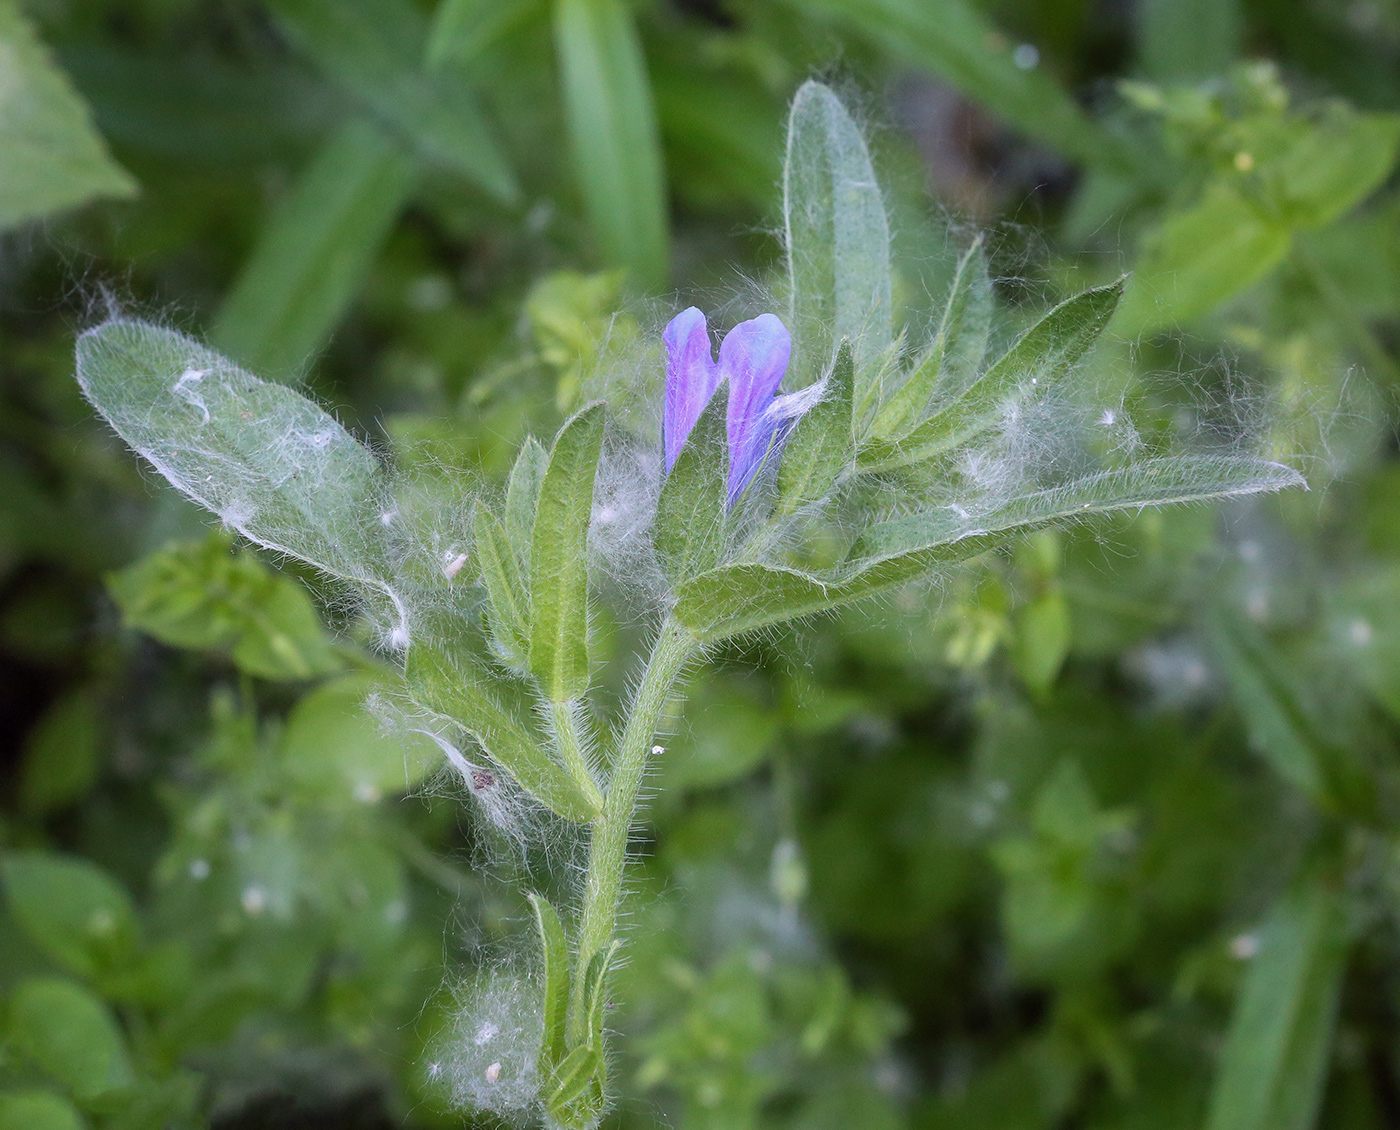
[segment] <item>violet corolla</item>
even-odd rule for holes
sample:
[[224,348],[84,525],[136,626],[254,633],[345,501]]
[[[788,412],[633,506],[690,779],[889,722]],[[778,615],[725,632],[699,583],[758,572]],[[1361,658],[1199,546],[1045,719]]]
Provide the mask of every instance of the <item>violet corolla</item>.
[[771,453],[776,456],[792,423],[821,396],[820,386],[779,397],[778,390],[787,369],[791,353],[790,334],[779,318],[769,312],[734,326],[722,340],[717,363],[713,358],[705,315],[696,307],[688,307],[668,323],[663,336],[667,354],[667,374],[663,420],[663,444],[667,471],[671,471],[690,433],[713,394],[723,384],[729,389],[726,426],[729,455],[728,502],[731,507],[747,488]]

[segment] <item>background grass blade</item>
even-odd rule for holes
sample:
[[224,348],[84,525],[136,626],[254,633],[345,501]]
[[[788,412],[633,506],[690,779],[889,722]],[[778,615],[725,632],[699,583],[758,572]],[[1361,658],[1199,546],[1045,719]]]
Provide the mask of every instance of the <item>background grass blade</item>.
[[669,245],[665,176],[652,95],[641,45],[631,15],[622,0],[554,0],[554,37],[559,63],[565,114],[585,209],[600,249],[608,264],[629,267],[640,284],[651,287],[663,285],[668,275]]
[[414,161],[402,148],[374,124],[362,120],[349,122],[321,150],[274,211],[225,302],[212,333],[215,344],[263,376],[282,377],[295,373],[323,346],[353,300],[364,277],[398,217],[414,182]]

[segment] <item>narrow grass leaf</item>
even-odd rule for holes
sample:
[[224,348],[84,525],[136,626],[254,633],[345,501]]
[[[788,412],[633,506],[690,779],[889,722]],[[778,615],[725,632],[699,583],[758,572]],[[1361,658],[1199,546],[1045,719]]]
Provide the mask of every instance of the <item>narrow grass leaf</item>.
[[588,627],[587,540],[596,471],[604,430],[604,406],[597,402],[583,409],[564,425],[556,438],[542,484],[533,527],[531,593],[533,624],[530,649],[530,667],[549,699],[562,703],[583,694],[589,684]]
[[586,213],[606,262],[629,268],[644,286],[655,287],[665,284],[669,261],[667,203],[663,161],[649,77],[633,18],[624,0],[553,0],[554,39],[559,61],[565,116]]
[[274,210],[225,301],[213,331],[213,343],[255,371],[281,378],[297,372],[325,343],[345,313],[401,211],[415,180],[415,164],[410,155],[373,123],[357,119],[346,124],[325,145]]
[[726,432],[726,398],[722,390],[711,397],[682,448],[673,468],[667,475],[660,494],[654,526],[654,544],[667,577],[674,583],[718,566],[724,552],[726,535],[726,490],[728,455]]
[[520,194],[512,169],[487,127],[475,95],[462,76],[448,70],[429,75],[421,67],[428,27],[418,8],[407,0],[269,0],[269,6],[285,34],[332,80],[389,128],[401,134],[423,159],[455,171],[501,203],[513,203]]
[[408,653],[407,678],[411,697],[428,710],[452,720],[473,736],[495,763],[510,773],[526,792],[559,815],[582,824],[593,820],[600,811],[600,797],[585,793],[581,785],[548,755],[544,742],[503,707],[492,685],[496,681],[484,667],[474,666],[462,657],[450,659],[443,653],[424,644],[415,644]]
[[1347,933],[1340,895],[1315,879],[1284,895],[1261,930],[1258,953],[1253,957],[1238,1000],[1211,1097],[1205,1130],[1307,1130],[1314,1125],[1325,1084],[1347,950]]
[[882,197],[864,137],[838,97],[820,82],[808,81],[798,90],[790,111],[784,175],[784,222],[791,305],[788,327],[793,336],[792,380],[799,387],[818,379],[831,363],[834,346],[844,337],[855,343],[855,361],[859,373],[891,344],[893,315],[888,222]]
[[137,183],[112,157],[92,123],[88,107],[53,60],[16,4],[0,0],[0,57],[3,61],[3,87],[0,91],[0,193],[0,229],[82,204],[97,197],[130,197],[137,192]]

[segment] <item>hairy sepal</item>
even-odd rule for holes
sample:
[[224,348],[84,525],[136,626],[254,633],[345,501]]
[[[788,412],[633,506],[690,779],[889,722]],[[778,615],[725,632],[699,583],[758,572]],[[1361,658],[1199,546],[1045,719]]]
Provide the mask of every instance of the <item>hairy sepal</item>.
[[604,404],[594,402],[572,417],[557,435],[542,482],[533,525],[531,573],[531,604],[533,619],[529,654],[530,668],[548,699],[559,704],[583,695],[589,684],[587,546],[595,479],[605,423]]
[[290,388],[262,381],[183,334],[134,320],[115,320],[83,333],[77,344],[77,377],[83,392],[119,435],[178,489],[258,545],[300,559],[328,574],[392,594],[386,557],[386,529],[393,521],[386,473],[376,456],[312,401]]
[[790,111],[784,175],[784,218],[791,298],[789,326],[795,340],[791,375],[798,387],[812,382],[829,366],[834,346],[842,337],[855,341],[856,365],[862,371],[892,340],[892,299],[888,220],[865,140],[841,101],[826,85],[809,80],[798,90]]
[[826,497],[840,477],[853,463],[854,356],[849,340],[842,340],[821,400],[799,419],[784,449],[778,477],[777,513],[786,516]]
[[443,652],[422,643],[413,645],[407,660],[407,680],[410,696],[426,710],[451,720],[473,736],[495,763],[511,775],[526,793],[562,817],[582,824],[596,819],[601,810],[601,798],[594,787],[591,791],[550,757],[542,740],[501,704],[490,671],[462,656],[450,658]]
[[662,568],[673,585],[717,566],[723,558],[727,529],[726,482],[728,459],[726,432],[726,397],[719,393],[712,396],[689,435],[663,485],[658,502],[654,528],[654,543]]
[[1155,505],[1208,501],[1305,485],[1301,475],[1284,465],[1254,458],[1223,456],[1183,456],[1149,460],[1131,467],[1101,472],[1052,489],[1022,496],[977,516],[947,506],[875,525],[856,539],[846,566],[823,576],[765,564],[737,564],[710,571],[680,587],[675,615],[703,644],[828,610],[903,585],[909,581],[979,555],[1015,536],[1060,521]]
[[959,260],[935,338],[893,396],[881,407],[873,423],[872,433],[877,439],[900,440],[927,417],[931,404],[956,398],[977,380],[987,349],[992,309],[992,288],[980,235]]
[[1022,396],[1043,394],[1076,366],[1099,338],[1118,305],[1126,279],[1120,279],[1113,283],[1085,291],[1057,305],[1021,336],[982,376],[941,404],[934,404],[930,415],[899,438],[878,439],[866,445],[858,455],[862,470],[882,470],[928,459],[967,444],[996,427],[1010,403]]

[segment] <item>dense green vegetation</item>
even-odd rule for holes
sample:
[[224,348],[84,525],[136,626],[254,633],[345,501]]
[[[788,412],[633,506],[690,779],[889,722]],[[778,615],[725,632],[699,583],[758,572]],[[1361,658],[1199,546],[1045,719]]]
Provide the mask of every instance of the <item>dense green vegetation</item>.
[[[1012,464],[1076,471],[1083,445],[1111,462],[1171,451],[1263,455],[1303,471],[1311,488],[1229,503],[1118,514],[1034,533],[949,572],[777,632],[734,637],[685,675],[691,705],[654,766],[624,914],[625,957],[608,986],[613,1127],[1090,1130],[1372,1130],[1400,1121],[1396,862],[1400,862],[1400,474],[1392,425],[1400,306],[1400,11],[1391,0],[760,0],[0,0],[0,1052],[0,1128],[472,1126],[470,1044],[520,1013],[505,987],[538,973],[530,890],[572,907],[583,833],[527,804],[486,814],[431,740],[385,728],[402,682],[387,622],[314,569],[255,550],[164,484],[97,417],[74,381],[74,339],[110,317],[140,317],[193,335],[258,375],[311,393],[430,500],[454,482],[498,490],[527,434],[544,438],[600,391],[622,419],[656,431],[662,325],[692,303],[723,327],[784,302],[785,119],[801,82],[820,75],[864,118],[895,248],[890,300],[910,357],[930,343],[963,255],[980,240],[989,265],[992,357],[1063,297],[1131,275],[1109,328],[1061,396],[1048,397],[989,463],[955,469],[994,492]],[[594,704],[604,718],[626,697],[642,624],[626,595],[593,605]]]

